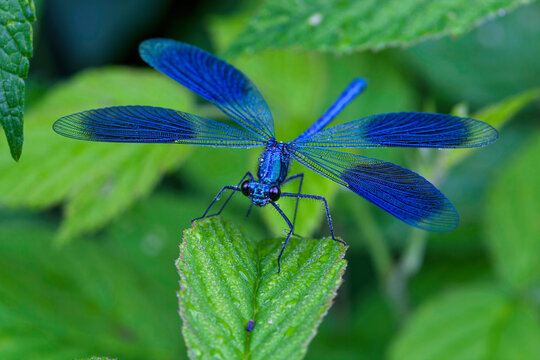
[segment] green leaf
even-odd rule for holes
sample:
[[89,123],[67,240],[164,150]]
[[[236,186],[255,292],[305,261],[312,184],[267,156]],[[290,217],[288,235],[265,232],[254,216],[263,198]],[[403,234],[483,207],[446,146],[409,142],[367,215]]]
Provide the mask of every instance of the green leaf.
[[158,192],[134,206],[106,229],[98,239],[78,239],[58,249],[51,245],[55,228],[38,221],[6,219],[0,215],[0,329],[0,360],[36,359],[48,360],[88,358],[93,354],[102,354],[124,360],[135,359],[169,360],[187,358],[182,339],[175,290],[179,284],[173,261],[178,253],[179,229],[189,224],[189,219],[201,209],[195,198],[170,192]]
[[20,225],[11,229],[3,229],[0,233],[0,246],[2,253],[2,272],[7,275],[1,279],[0,332],[3,340],[0,346],[0,358],[7,360],[30,359],[40,354],[39,359],[70,359],[83,357],[96,352],[121,355],[126,358],[169,359],[174,351],[177,359],[181,352],[176,350],[170,335],[173,330],[167,319],[173,319],[177,322],[174,307],[165,307],[169,312],[162,311],[163,305],[174,305],[166,299],[168,295],[174,297],[173,289],[164,292],[155,279],[142,274],[121,251],[107,251],[107,247],[100,243],[79,241],[69,245],[57,252],[49,246],[53,235],[50,229],[32,223]]
[[359,283],[357,278],[350,284],[343,284],[350,289],[343,289],[335,307],[330,310],[328,316],[320,327],[317,335],[311,344],[305,359],[312,360],[381,360],[389,342],[395,334],[397,324],[394,315],[382,293],[373,282],[367,278],[360,281],[363,285],[359,301],[356,301],[357,296],[351,296],[349,291],[355,288],[350,286]]
[[13,159],[18,161],[22,152],[23,138],[23,117],[25,90],[24,80],[27,76],[29,68],[29,59],[32,55],[33,50],[32,37],[32,24],[35,20],[35,12],[33,0],[0,0],[0,56],[0,79],[2,86],[0,93],[0,123],[4,129]]
[[[540,98],[540,89],[533,89],[508,98],[496,104],[486,107],[471,115],[472,118],[488,123],[498,129],[500,129],[528,104],[535,100]],[[461,149],[448,152],[445,158],[445,164],[446,168],[450,168],[463,160],[477,149]]]
[[502,15],[519,5],[532,3],[534,0],[487,0],[479,2],[471,2],[466,0],[452,1],[394,0],[376,1],[333,0],[299,1],[276,0],[265,2],[230,49],[230,55],[245,51],[253,52],[263,49],[292,47],[304,50],[313,50],[330,51],[340,53],[370,49],[379,50],[384,48],[410,45],[427,38],[438,37],[450,34],[454,36],[463,34],[482,22],[498,14]]
[[16,167],[6,157],[0,157],[0,171],[2,178],[0,185],[0,204],[10,207],[27,207],[40,209],[66,202],[66,210],[57,240],[65,241],[78,234],[93,231],[100,228],[151,191],[164,174],[177,166],[190,151],[190,147],[167,144],[113,144],[77,141],[63,137],[53,132],[52,125],[55,120],[63,116],[87,109],[118,105],[150,105],[167,107],[189,112],[193,109],[191,94],[176,83],[152,70],[140,70],[119,67],[85,71],[67,82],[56,87],[37,105],[27,113],[27,144],[25,157]]
[[532,305],[514,300],[496,287],[486,285],[457,289],[435,297],[418,308],[390,348],[390,359],[425,360],[459,359],[463,360],[490,359],[538,359],[540,355],[540,329],[538,312]]
[[[347,248],[330,239],[316,240],[301,240],[294,238],[289,241],[281,261],[281,273],[277,273],[277,257],[281,247],[281,241],[271,241],[255,242],[246,237],[237,227],[219,218],[210,218],[195,223],[194,227],[184,231],[184,238],[180,248],[180,257],[177,262],[181,289],[179,295],[180,313],[183,320],[183,333],[191,358],[258,359],[298,359],[303,357],[318,325],[330,307],[342,280],[346,262],[343,258]],[[253,332],[246,331],[246,327],[250,320],[254,321]]]
[[529,144],[513,158],[511,162],[503,168],[493,187],[486,207],[487,211],[487,242],[499,276],[507,283],[519,289],[526,289],[533,286],[540,286],[540,231],[540,224],[538,220],[540,216],[540,164],[538,160],[540,156],[540,136],[535,136]]
[[508,98],[496,104],[487,107],[477,112],[473,116],[474,118],[488,123],[495,127],[499,128],[503,127],[506,123],[527,105],[531,102],[540,98],[540,88],[536,88]]
[[415,74],[429,95],[446,104],[465,102],[475,108],[500,101],[505,98],[538,86],[540,75],[540,63],[537,56],[540,52],[540,27],[528,25],[540,23],[540,2],[536,1],[529,6],[522,6],[504,16],[485,23],[468,33],[458,38],[450,37],[423,42],[404,51],[398,50],[392,51],[393,55],[399,58],[407,72]]
[[496,360],[532,359],[536,359],[540,358],[540,316],[538,309],[528,304],[510,302],[508,311],[505,315],[504,323],[502,327],[498,329],[494,329],[495,336],[492,340],[493,349],[489,357]]

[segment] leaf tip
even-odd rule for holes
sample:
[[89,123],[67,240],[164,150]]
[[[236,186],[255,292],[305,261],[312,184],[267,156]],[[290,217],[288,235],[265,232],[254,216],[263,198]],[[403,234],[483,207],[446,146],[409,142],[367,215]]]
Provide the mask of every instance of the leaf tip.
[[22,138],[16,137],[12,137],[6,130],[6,135],[8,142],[10,153],[13,159],[17,162],[18,162],[21,156],[22,152],[23,142]]

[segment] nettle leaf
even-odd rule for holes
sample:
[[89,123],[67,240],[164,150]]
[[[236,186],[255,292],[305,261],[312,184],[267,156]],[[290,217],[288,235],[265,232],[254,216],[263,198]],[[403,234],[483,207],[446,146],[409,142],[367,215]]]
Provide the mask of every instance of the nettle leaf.
[[148,194],[165,173],[177,166],[190,151],[190,147],[170,144],[113,144],[77,141],[63,137],[53,132],[52,127],[53,122],[63,116],[87,109],[118,105],[145,105],[162,106],[189,112],[194,109],[191,93],[173,81],[152,70],[140,70],[118,67],[85,71],[67,82],[56,87],[37,105],[27,113],[27,145],[25,158],[16,167],[4,157],[0,157],[0,171],[2,178],[0,185],[0,204],[10,207],[27,207],[40,209],[66,202],[66,210],[57,240],[65,241],[78,234],[98,229],[128,208],[140,198]]
[[[255,242],[248,238],[236,227],[223,219],[215,217],[196,222],[193,228],[184,231],[184,238],[180,248],[180,257],[177,262],[180,279],[179,305],[183,323],[183,332],[190,358],[257,359],[298,359],[303,357],[318,325],[330,307],[340,285],[346,264],[344,258],[346,247],[330,239],[308,240],[291,239],[283,255],[281,263],[281,273],[277,273],[277,257],[282,243],[278,240]],[[252,331],[246,330],[250,320],[254,321]]]
[[540,164],[538,160],[540,156],[540,136],[535,136],[527,147],[518,153],[508,165],[503,167],[491,191],[486,208],[487,214],[487,242],[499,276],[507,283],[519,289],[526,289],[533,286],[540,286],[540,231],[540,224],[538,220],[540,216]]
[[175,292],[179,282],[174,265],[174,258],[178,253],[179,228],[189,224],[189,219],[201,210],[196,198],[190,195],[159,191],[136,205],[113,223],[96,239],[89,238],[79,239],[59,248],[52,246],[55,228],[38,220],[19,219],[0,217],[0,336],[0,360],[38,359],[47,360],[87,358],[95,354],[126,360],[135,359],[169,360],[186,358],[186,350],[183,344]]
[[0,92],[0,123],[4,130],[13,159],[18,161],[22,152],[23,138],[23,117],[25,93],[25,87],[24,80],[27,76],[29,68],[29,59],[33,54],[32,33],[32,24],[35,20],[35,12],[33,0],[0,0],[0,80],[3,88]]
[[[540,98],[540,89],[533,89],[505,99],[498,103],[486,107],[471,115],[472,118],[488,123],[498,129],[500,129],[516,115],[516,114],[533,101]],[[462,161],[479,148],[474,149],[461,149],[458,151],[449,151],[445,158],[445,166],[449,168]],[[463,114],[462,116],[468,116],[468,114]]]
[[292,47],[304,50],[320,50],[340,53],[370,49],[375,50],[391,47],[410,45],[427,38],[448,35],[456,36],[466,32],[485,20],[498,14],[502,15],[519,5],[531,3],[535,0],[488,0],[472,3],[466,0],[452,1],[394,0],[376,1],[332,0],[300,1],[274,0],[265,2],[229,50],[229,54],[237,54],[244,51],[254,52],[263,49]]
[[458,289],[437,296],[421,306],[410,318],[408,323],[396,339],[390,350],[390,359],[425,360],[461,359],[465,360],[488,359],[508,360],[515,359],[540,359],[540,330],[538,309],[529,304],[517,301],[500,289],[494,286],[485,285]]

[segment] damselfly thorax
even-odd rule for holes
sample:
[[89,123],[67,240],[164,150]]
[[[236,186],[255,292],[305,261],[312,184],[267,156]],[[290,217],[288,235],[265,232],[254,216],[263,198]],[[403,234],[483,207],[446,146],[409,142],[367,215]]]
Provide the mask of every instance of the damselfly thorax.
[[241,189],[243,194],[251,199],[253,205],[260,206],[264,206],[273,201],[277,201],[281,195],[281,186],[287,176],[290,164],[290,156],[286,150],[283,143],[279,143],[274,139],[270,139],[267,143],[265,148],[259,157],[259,161],[257,175],[257,180],[246,180],[241,185]]

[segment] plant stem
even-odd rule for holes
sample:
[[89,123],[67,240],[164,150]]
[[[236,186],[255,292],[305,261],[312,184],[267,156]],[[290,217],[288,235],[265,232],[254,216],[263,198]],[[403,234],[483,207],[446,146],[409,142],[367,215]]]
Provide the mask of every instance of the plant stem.
[[393,263],[390,251],[382,233],[376,221],[368,207],[357,203],[356,198],[346,197],[346,203],[354,216],[359,226],[358,228],[365,243],[365,245],[372,259],[375,270],[380,284],[385,284],[389,275],[393,272]]
[[407,245],[401,258],[395,266],[386,283],[386,290],[390,301],[397,314],[400,321],[405,320],[408,315],[410,306],[410,302],[408,290],[408,282],[411,277],[418,273],[422,266],[425,252],[427,233],[419,229],[412,229],[407,242]]
[[[428,232],[413,227],[407,240],[407,244],[400,259],[393,268],[386,284],[386,288],[390,301],[396,312],[400,321],[404,321],[408,315],[410,307],[410,298],[408,290],[408,280],[419,272],[423,264],[425,255],[426,243]],[[420,149],[420,162],[416,168],[420,168],[422,173],[430,177],[433,184],[437,186],[442,183],[447,174],[447,170],[445,166],[447,153],[443,151],[439,151],[435,152],[430,149]],[[428,161],[431,156],[433,161]]]

